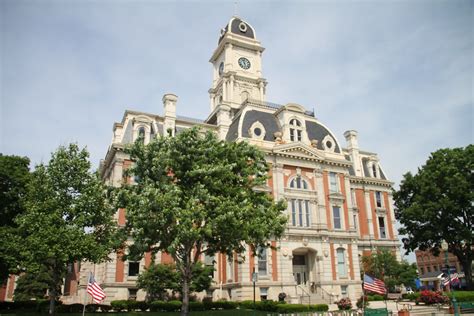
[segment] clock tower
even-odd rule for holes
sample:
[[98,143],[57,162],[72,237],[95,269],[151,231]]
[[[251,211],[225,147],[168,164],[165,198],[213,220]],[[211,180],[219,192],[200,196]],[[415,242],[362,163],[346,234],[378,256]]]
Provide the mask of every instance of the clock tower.
[[264,49],[256,38],[256,33],[253,27],[248,23],[239,18],[234,16],[222,30],[219,38],[218,45],[210,59],[213,66],[213,80],[211,89],[209,89],[210,98],[211,112],[216,112],[220,110],[219,108],[230,110],[237,110],[248,99],[264,102],[265,98],[266,81],[262,76],[262,53]]

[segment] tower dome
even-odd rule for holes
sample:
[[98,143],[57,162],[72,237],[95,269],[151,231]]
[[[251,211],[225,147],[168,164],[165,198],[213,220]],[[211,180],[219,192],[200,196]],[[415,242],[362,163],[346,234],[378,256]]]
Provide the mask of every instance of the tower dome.
[[228,23],[223,29],[222,27],[221,34],[219,39],[219,43],[225,35],[226,33],[230,32],[230,33],[246,37],[252,39],[256,39],[256,34],[254,29],[248,22],[244,21],[238,17],[234,16],[233,16]]

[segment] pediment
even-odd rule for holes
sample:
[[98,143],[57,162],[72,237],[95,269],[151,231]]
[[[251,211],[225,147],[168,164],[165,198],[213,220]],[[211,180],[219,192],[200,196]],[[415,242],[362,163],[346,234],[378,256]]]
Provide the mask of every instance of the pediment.
[[290,144],[286,144],[275,146],[272,151],[274,154],[284,156],[297,158],[307,160],[314,160],[322,161],[326,158],[319,153],[318,153],[316,149],[310,147],[300,143],[294,143]]

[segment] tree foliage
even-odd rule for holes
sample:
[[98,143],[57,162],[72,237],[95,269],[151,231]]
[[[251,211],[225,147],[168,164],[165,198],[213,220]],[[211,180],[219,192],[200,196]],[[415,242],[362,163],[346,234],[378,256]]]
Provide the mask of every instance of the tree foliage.
[[57,290],[67,269],[68,264],[83,260],[94,262],[103,261],[116,245],[114,236],[115,228],[113,217],[115,210],[107,201],[104,186],[96,174],[90,172],[91,165],[88,159],[88,153],[85,149],[81,149],[75,144],[71,144],[67,147],[61,147],[55,152],[47,165],[42,164],[37,166],[28,185],[28,190],[26,198],[26,211],[17,217],[16,221],[23,235],[22,246],[19,251],[24,259],[23,264],[26,269],[27,273],[36,273],[46,263],[52,272],[53,280],[49,289],[51,304],[50,313],[54,312],[54,300],[59,294]]
[[[175,264],[152,264],[144,272],[139,275],[137,282],[137,287],[146,291],[148,300],[165,300],[168,291],[175,292],[182,292],[181,280],[183,277],[181,272],[177,270]],[[190,288],[190,292],[200,292],[209,289],[211,285],[212,279],[211,274],[214,267],[207,267],[199,262],[193,266],[193,270]]]
[[442,242],[446,241],[448,245],[448,250],[456,256],[463,267],[468,285],[472,289],[472,269],[471,265],[474,258],[474,210],[474,145],[470,145],[464,148],[441,149],[431,154],[425,165],[418,169],[417,175],[413,175],[409,172],[405,174],[399,190],[394,193],[397,218],[403,226],[399,232],[408,236],[403,242],[407,253],[417,248],[424,250],[430,249],[435,255],[439,254]]
[[362,264],[365,272],[379,279],[384,280],[386,287],[392,290],[397,286],[403,285],[413,287],[415,286],[415,280],[417,277],[417,269],[416,264],[410,264],[405,261],[399,262],[391,251],[383,250],[370,254],[372,255],[362,257]]
[[18,272],[18,248],[21,241],[19,234],[18,228],[14,220],[19,214],[23,213],[25,209],[23,199],[26,193],[26,187],[30,177],[29,166],[29,159],[25,157],[13,156],[5,156],[0,153],[0,241],[0,279],[0,285],[5,282],[9,274]]
[[56,285],[57,294],[61,292],[60,284],[53,284],[53,272],[48,264],[44,264],[38,271],[29,273],[25,273],[20,276],[17,281],[14,293],[14,301],[28,301],[32,299],[41,299],[45,298],[48,289]]
[[268,169],[263,153],[244,142],[234,143],[220,141],[210,132],[204,133],[195,128],[181,132],[175,137],[163,137],[152,140],[148,145],[138,142],[128,151],[134,163],[128,174],[135,176],[136,184],[122,187],[119,206],[127,209],[127,226],[134,241],[129,250],[131,256],[141,255],[147,250],[168,252],[174,259],[177,269],[182,273],[183,315],[187,315],[192,268],[199,260],[201,254],[213,255],[218,252],[225,253],[230,256],[233,252],[240,253],[245,251],[245,244],[266,247],[269,239],[278,237],[284,232],[286,217],[281,214],[285,207],[284,202],[274,203],[269,193],[261,189],[266,183]]

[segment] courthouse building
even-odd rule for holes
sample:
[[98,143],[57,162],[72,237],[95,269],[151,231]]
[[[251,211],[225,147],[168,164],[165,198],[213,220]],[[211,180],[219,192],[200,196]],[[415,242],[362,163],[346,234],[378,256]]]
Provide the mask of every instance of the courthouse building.
[[[343,297],[358,298],[362,294],[360,257],[379,249],[390,250],[400,259],[391,191],[392,182],[388,180],[376,153],[359,148],[357,131],[349,130],[344,133],[344,144],[324,123],[303,105],[270,103],[266,99],[266,92],[269,87],[261,69],[264,49],[257,37],[255,28],[238,17],[232,17],[221,31],[216,47],[210,58],[213,79],[210,83],[210,113],[204,121],[177,115],[180,111],[179,97],[171,93],[163,95],[163,114],[126,110],[121,121],[113,125],[113,139],[105,158],[101,163],[100,172],[103,179],[108,185],[119,186],[125,181],[134,181],[124,178],[124,172],[132,163],[123,149],[142,135],[146,144],[154,137],[167,136],[172,137],[185,129],[195,126],[215,132],[220,138],[229,141],[246,141],[265,151],[271,175],[266,188],[278,200],[287,200],[288,227],[282,239],[269,241],[275,249],[266,249],[260,258],[252,256],[249,250],[245,255],[246,261],[239,263],[236,256],[230,260],[223,254],[203,259],[207,265],[215,265],[213,288],[203,295],[234,300],[245,300],[253,298],[252,271],[259,273],[256,285],[257,299],[278,299],[278,293],[286,292],[288,301],[305,303],[330,302]],[[118,299],[144,299],[146,293],[136,288],[137,276],[150,264],[152,257],[148,254],[139,262],[121,261],[121,254],[110,254],[111,261],[96,265],[86,263],[71,268],[75,272],[66,283],[68,295],[63,298],[67,302],[83,302],[88,271],[94,271],[97,282],[102,285],[107,295],[106,303]],[[169,263],[173,260],[167,253],[159,253],[155,259],[157,263]],[[124,225],[126,210],[120,209],[115,216],[119,225]]]

